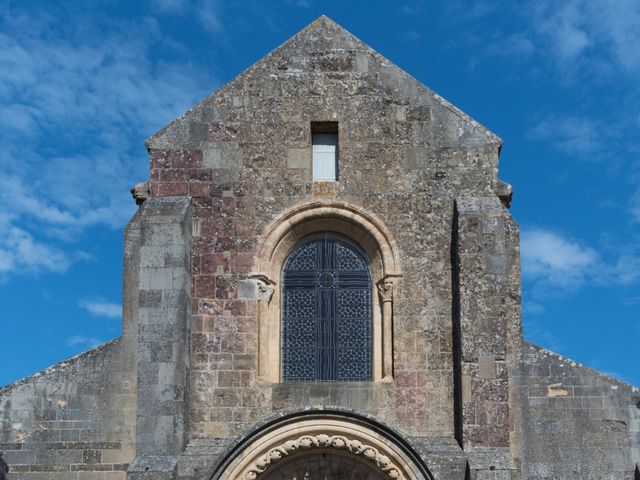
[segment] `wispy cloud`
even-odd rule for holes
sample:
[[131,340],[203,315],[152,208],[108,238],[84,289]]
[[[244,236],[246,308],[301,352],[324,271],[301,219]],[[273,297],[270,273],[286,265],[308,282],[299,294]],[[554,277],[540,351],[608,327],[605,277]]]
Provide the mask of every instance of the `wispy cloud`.
[[292,5],[301,8],[308,8],[312,5],[312,0],[285,0],[285,4],[290,5]]
[[560,233],[538,228],[523,230],[521,243],[522,253],[522,265],[523,275],[537,282],[543,282],[551,287],[575,288],[583,283],[588,276],[590,270],[599,260],[599,255],[595,250],[563,237]]
[[78,305],[93,315],[111,318],[120,318],[122,313],[122,305],[98,299],[91,300],[83,299],[78,302]]
[[545,309],[543,305],[537,302],[532,301],[524,301],[522,306],[522,310],[523,314],[528,315],[539,315],[544,313]]
[[553,60],[565,75],[585,74],[598,77],[604,76],[616,78],[621,72],[635,78],[640,77],[640,52],[637,47],[640,42],[640,3],[635,0],[569,0],[562,2],[544,1],[527,2],[528,7],[521,10],[528,13],[530,38],[540,46],[539,51]]
[[535,52],[536,48],[534,43],[526,34],[519,32],[508,36],[507,38],[500,38],[493,42],[488,43],[485,49],[485,53],[489,55],[504,56],[512,57],[519,60],[526,60]]
[[640,184],[632,196],[630,200],[630,206],[629,210],[633,221],[636,223],[640,223]]
[[528,133],[528,139],[548,141],[557,149],[569,155],[595,160],[599,159],[604,150],[602,139],[605,129],[601,127],[592,119],[575,116],[564,117],[553,115],[538,122]]
[[[618,81],[621,75],[636,79],[640,77],[640,51],[637,47],[640,43],[640,3],[635,0],[568,0],[561,2],[550,0],[527,0],[505,4],[483,1],[474,2],[472,7],[459,0],[453,0],[446,3],[450,19],[455,23],[472,24],[468,38],[473,38],[478,45],[482,41],[484,53],[489,55],[502,54],[510,55],[517,60],[521,60],[523,55],[536,54],[541,63],[554,67],[549,71],[553,80],[572,81],[597,78]],[[480,18],[485,19],[497,9],[501,9],[501,17],[509,21],[502,29],[499,22],[481,22]],[[511,33],[515,27],[519,33]]]
[[104,342],[98,338],[85,336],[86,335],[75,335],[66,339],[66,345],[74,347],[80,346],[88,348],[92,348],[99,345]]
[[[136,209],[127,192],[132,185],[147,177],[146,154],[141,140],[184,111],[208,90],[215,87],[202,71],[193,70],[188,61],[157,59],[151,52],[164,39],[156,21],[150,18],[138,20],[135,26],[99,16],[67,15],[63,6],[55,14],[10,7],[0,13],[0,201],[0,217],[4,218],[0,239],[0,269],[5,276],[30,271],[61,272],[82,255],[73,244],[89,227],[120,228]],[[178,7],[179,2],[161,2],[167,8]]]
[[538,227],[523,229],[521,239],[523,278],[532,283],[537,297],[554,296],[577,290],[586,284],[606,286],[632,285],[640,280],[640,255],[634,250],[609,252],[605,255],[594,248],[556,231]]
[[198,19],[201,25],[209,32],[215,34],[221,34],[224,30],[224,24],[221,17],[221,6],[219,0],[203,0],[197,9]]
[[189,0],[148,0],[151,7],[161,12],[165,13],[170,13],[183,12],[188,8],[189,4]]
[[408,2],[403,3],[400,7],[400,13],[407,15],[416,15],[422,11],[423,4],[423,0],[413,0]]
[[5,224],[3,227],[0,221],[0,256],[0,280],[4,281],[10,273],[17,271],[25,273],[37,273],[41,271],[63,272],[67,270],[73,259],[67,253],[50,245],[37,241],[27,232],[15,226]]
[[590,23],[581,0],[564,2],[560,4],[552,2],[547,3],[542,2],[537,5],[538,13],[535,29],[555,48],[550,52],[562,63],[573,61],[589,46],[591,41],[586,30]]

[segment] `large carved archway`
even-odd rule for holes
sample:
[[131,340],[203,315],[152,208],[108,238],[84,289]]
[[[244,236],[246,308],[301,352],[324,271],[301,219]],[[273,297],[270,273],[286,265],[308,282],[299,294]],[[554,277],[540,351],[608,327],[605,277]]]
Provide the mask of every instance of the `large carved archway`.
[[281,361],[280,354],[280,276],[285,261],[290,252],[307,237],[320,233],[337,234],[349,239],[361,249],[367,258],[373,282],[378,292],[373,297],[373,381],[391,381],[393,373],[392,335],[394,290],[401,276],[400,258],[397,246],[389,231],[376,216],[360,208],[346,203],[331,201],[315,201],[293,207],[280,215],[270,223],[259,240],[254,258],[252,272],[249,276],[258,282],[261,295],[259,299],[258,377],[261,382],[279,382]]
[[412,449],[397,435],[372,420],[336,412],[306,412],[273,422],[250,435],[236,446],[213,476],[213,480],[323,480],[327,478],[338,478],[349,480],[432,480],[431,476],[426,467]]

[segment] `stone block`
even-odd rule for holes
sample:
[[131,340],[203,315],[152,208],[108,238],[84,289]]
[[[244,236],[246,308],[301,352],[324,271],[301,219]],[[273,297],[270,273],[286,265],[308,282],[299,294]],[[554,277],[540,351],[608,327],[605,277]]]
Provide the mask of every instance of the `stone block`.
[[311,147],[306,147],[308,148],[290,149],[287,150],[287,167],[290,169],[311,169]]

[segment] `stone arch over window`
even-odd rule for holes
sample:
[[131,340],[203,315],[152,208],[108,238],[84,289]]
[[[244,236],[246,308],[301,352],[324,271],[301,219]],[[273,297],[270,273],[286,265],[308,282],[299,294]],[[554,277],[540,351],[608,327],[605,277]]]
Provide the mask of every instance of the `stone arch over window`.
[[282,380],[281,335],[282,299],[281,275],[286,261],[292,251],[307,239],[319,234],[326,234],[344,238],[357,246],[368,263],[372,284],[372,381],[391,381],[393,377],[393,313],[394,291],[401,276],[400,264],[396,244],[382,222],[373,215],[357,207],[339,202],[313,202],[291,208],[276,218],[265,230],[258,243],[250,277],[258,282],[259,293],[258,378],[264,382],[278,382]]

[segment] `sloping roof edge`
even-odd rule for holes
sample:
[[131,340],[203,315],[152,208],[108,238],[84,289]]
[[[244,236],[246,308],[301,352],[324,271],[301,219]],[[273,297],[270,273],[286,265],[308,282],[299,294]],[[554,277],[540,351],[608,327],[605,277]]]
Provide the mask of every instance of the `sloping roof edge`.
[[389,60],[374,49],[330,18],[325,15],[322,15],[255,62],[203,99],[195,104],[181,115],[173,120],[144,141],[146,146],[149,150],[153,141],[161,136],[172,127],[184,119],[200,105],[216,95],[228,85],[232,84],[256,67],[266,62],[279,51],[298,39],[309,31],[314,30],[324,23],[329,26],[341,30],[356,42],[362,45],[367,52],[378,59],[385,65],[396,70],[400,74],[412,81],[420,88],[433,97],[435,101],[461,119],[480,131],[492,143],[496,143],[500,149],[503,142],[501,138],[483,125],[478,122],[447,100],[432,90],[423,83]]

